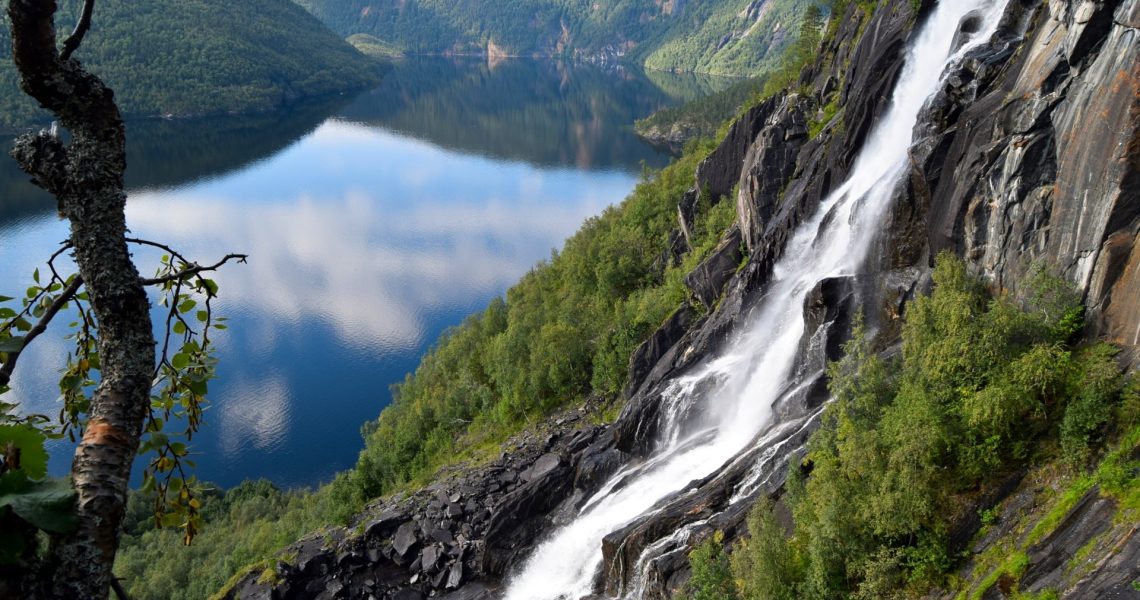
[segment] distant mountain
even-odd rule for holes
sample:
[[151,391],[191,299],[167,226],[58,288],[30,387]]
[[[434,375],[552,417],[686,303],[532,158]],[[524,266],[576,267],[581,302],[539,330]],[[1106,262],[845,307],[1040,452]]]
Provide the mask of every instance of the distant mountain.
[[[97,4],[93,27],[75,56],[114,88],[122,110],[127,116],[228,114],[267,111],[305,98],[337,94],[367,86],[379,80],[377,64],[357,51],[302,8],[287,0],[148,0],[144,3],[125,0],[104,0]],[[0,22],[0,129],[21,128],[46,117],[19,89],[17,75],[10,59],[10,34],[5,14]],[[57,21],[60,31],[69,30],[78,3],[66,3]]]
[[516,0],[511,2],[478,0],[296,0],[342,36],[366,33],[400,50],[412,54],[470,54],[538,56],[572,56],[602,59],[628,58],[652,69],[701,72],[730,75],[756,75],[769,68],[798,31],[798,21],[808,5],[829,6],[829,2],[817,0],[726,0],[714,3],[689,0]]

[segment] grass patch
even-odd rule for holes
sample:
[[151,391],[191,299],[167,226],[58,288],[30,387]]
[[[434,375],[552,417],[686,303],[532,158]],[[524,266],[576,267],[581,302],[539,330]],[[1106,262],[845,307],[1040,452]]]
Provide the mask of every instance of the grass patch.
[[968,596],[968,600],[980,600],[987,591],[1006,577],[1014,581],[1012,585],[1016,588],[1016,582],[1023,576],[1029,565],[1028,555],[1024,552],[1017,552],[1012,555],[999,567],[990,573]]
[[1033,528],[1026,539],[1026,545],[1032,546],[1054,532],[1058,526],[1077,504],[1096,483],[1095,479],[1089,475],[1077,479],[1067,488],[1049,511]]

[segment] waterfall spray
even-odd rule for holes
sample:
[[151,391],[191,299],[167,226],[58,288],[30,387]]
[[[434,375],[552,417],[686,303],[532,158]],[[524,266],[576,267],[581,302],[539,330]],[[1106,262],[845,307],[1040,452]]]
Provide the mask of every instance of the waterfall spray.
[[[661,445],[648,461],[622,469],[585,504],[576,519],[540,545],[507,589],[507,600],[577,599],[593,594],[595,577],[602,562],[601,542],[607,534],[654,510],[661,500],[686,491],[689,482],[708,476],[765,442],[760,433],[773,426],[772,405],[790,385],[797,349],[806,327],[802,315],[805,297],[822,279],[855,274],[866,256],[889,207],[891,196],[904,169],[918,116],[925,102],[937,91],[944,70],[961,55],[992,37],[1007,0],[944,0],[933,11],[908,49],[905,66],[888,108],[857,158],[847,181],[824,200],[814,216],[797,229],[775,269],[767,293],[720,355],[669,382],[662,399],[666,419]],[[959,48],[954,48],[962,19],[977,10],[982,16],[982,27]],[[732,501],[744,501],[756,487],[758,475],[745,478]],[[704,416],[705,430],[687,431],[685,416],[695,410]],[[768,454],[748,458],[760,462],[773,459]],[[802,430],[807,423],[781,424]],[[626,594],[638,598],[639,588]]]

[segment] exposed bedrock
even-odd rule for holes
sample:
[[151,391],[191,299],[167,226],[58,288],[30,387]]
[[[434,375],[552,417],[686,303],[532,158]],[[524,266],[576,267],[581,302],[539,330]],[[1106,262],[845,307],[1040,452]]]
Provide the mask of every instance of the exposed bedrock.
[[1136,245],[1140,224],[1140,30],[1140,5],[1134,0],[1015,3],[1002,34],[1009,43],[975,53],[952,79],[922,119],[929,135],[913,152],[915,198],[929,208],[927,220],[931,252],[949,249],[961,255],[996,288],[1016,292],[1028,273],[1038,262],[1058,272],[1083,291],[1090,313],[1091,333],[1127,347],[1140,344],[1140,248]]

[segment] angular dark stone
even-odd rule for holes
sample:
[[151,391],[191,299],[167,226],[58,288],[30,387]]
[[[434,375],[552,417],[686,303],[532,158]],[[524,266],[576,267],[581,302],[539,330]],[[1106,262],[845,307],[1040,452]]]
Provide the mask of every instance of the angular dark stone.
[[562,461],[561,457],[556,454],[544,454],[531,466],[520,474],[521,479],[528,482],[546,475],[561,465]]
[[741,244],[742,239],[740,229],[734,226],[725,236],[710,256],[684,278],[685,284],[699,301],[708,309],[712,309],[723,292],[727,283],[737,271],[744,256]]
[[443,552],[441,548],[435,545],[430,545],[425,547],[420,556],[421,564],[421,571],[428,573],[433,573],[436,569]]
[[443,528],[433,530],[430,537],[435,540],[442,543],[449,544],[454,543],[454,536],[450,530]]
[[450,568],[446,585],[447,589],[454,589],[459,587],[463,580],[463,565],[462,561],[456,561]]
[[397,556],[404,557],[418,544],[417,532],[418,528],[416,524],[412,522],[407,522],[399,527],[393,539],[393,548]]
[[398,511],[387,511],[379,515],[369,522],[365,530],[367,536],[372,537],[381,537],[387,535],[401,523],[409,519],[405,513]]

